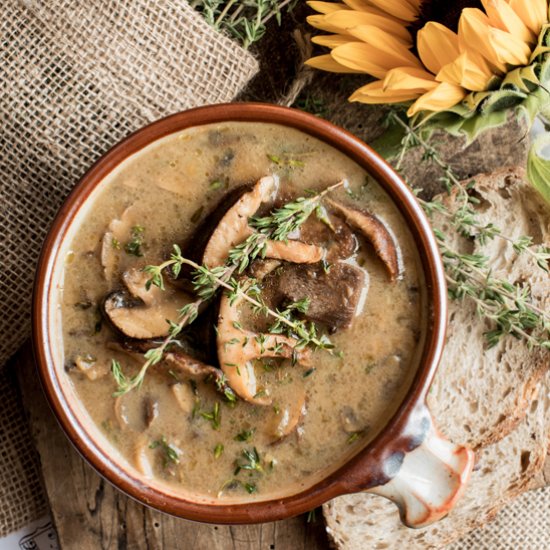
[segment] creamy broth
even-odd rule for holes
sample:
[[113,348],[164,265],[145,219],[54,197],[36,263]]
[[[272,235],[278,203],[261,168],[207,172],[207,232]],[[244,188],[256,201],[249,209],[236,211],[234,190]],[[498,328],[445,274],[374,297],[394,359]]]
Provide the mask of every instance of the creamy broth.
[[[103,188],[77,232],[65,261],[64,289],[60,295],[66,372],[91,418],[114,445],[141,474],[199,494],[226,499],[267,499],[271,493],[296,492],[324,472],[330,472],[374,438],[399,406],[415,372],[424,335],[423,275],[415,244],[399,212],[379,185],[357,164],[333,148],[297,130],[263,123],[223,123],[186,130],[158,141],[126,161],[102,184]],[[240,399],[231,404],[209,379],[191,379],[164,361],[150,369],[141,387],[115,399],[116,383],[111,372],[111,359],[118,360],[126,376],[135,375],[143,361],[119,348],[124,339],[100,312],[107,294],[125,288],[123,274],[165,261],[175,243],[188,246],[225,194],[244,184],[251,185],[268,174],[280,179],[276,201],[279,205],[345,180],[347,185],[330,193],[330,198],[349,207],[371,213],[383,222],[397,246],[399,273],[394,282],[372,244],[355,230],[357,250],[342,262],[361,270],[363,283],[351,324],[328,335],[341,355],[315,349],[306,365],[287,360],[267,360],[254,362],[257,386],[269,394],[269,404],[256,404]],[[196,330],[186,352],[217,368],[204,331]],[[184,292],[167,277],[164,298],[174,321],[182,304],[176,297]],[[266,327],[271,323],[243,307],[241,316],[246,327]],[[284,262],[260,284],[275,285],[286,268]],[[285,434],[285,414],[295,426]],[[215,314],[212,322],[197,320],[208,328],[216,322]],[[274,206],[262,205],[266,213]],[[331,219],[344,219],[331,212]]]

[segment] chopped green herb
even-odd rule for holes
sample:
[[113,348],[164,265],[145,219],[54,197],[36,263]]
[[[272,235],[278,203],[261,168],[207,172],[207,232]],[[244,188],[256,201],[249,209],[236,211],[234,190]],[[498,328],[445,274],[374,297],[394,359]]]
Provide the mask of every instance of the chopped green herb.
[[267,158],[272,162],[278,166],[292,169],[295,168],[301,168],[305,165],[303,161],[297,159],[291,158],[287,158],[285,154],[285,158],[272,154],[266,154]]
[[244,470],[263,472],[264,471],[261,465],[261,461],[260,456],[255,446],[252,450],[243,450],[241,455],[245,458],[245,462],[236,462],[236,472],[238,473],[241,469]]
[[224,187],[224,183],[221,180],[217,179],[211,182],[209,187],[213,190],[218,190]]
[[131,238],[129,242],[125,245],[124,249],[127,254],[139,257],[143,256],[142,248],[143,244],[143,234],[145,230],[143,226],[136,225],[131,228]]
[[314,510],[309,511],[306,519],[307,523],[313,523],[315,522],[317,518],[316,515],[317,509],[312,509]]
[[253,428],[249,430],[244,430],[235,436],[234,440],[236,441],[245,442],[249,442],[252,438],[254,434],[255,430],[255,428]]
[[310,376],[315,372],[316,368],[311,368],[304,372],[303,377],[306,378]]
[[111,245],[113,249],[120,250],[121,246],[120,242],[116,237],[112,237],[111,241]]
[[245,483],[244,486],[246,490],[249,494],[253,494],[253,493],[257,492],[257,488],[256,484],[252,483]]
[[220,414],[220,409],[219,402],[215,402],[212,412],[200,412],[200,415],[211,423],[211,425],[214,430],[218,430],[220,426],[221,421]]
[[220,443],[219,443],[215,446],[214,451],[214,455],[215,459],[218,459],[222,454],[224,450],[224,445]]
[[360,438],[360,432],[355,432],[351,434],[350,435],[347,440],[347,443],[350,444],[354,443],[356,441]]
[[163,451],[163,466],[166,467],[170,462],[175,464],[179,464],[180,462],[179,456],[180,452],[175,448],[168,443],[165,436],[161,436],[161,439],[153,441],[149,446],[150,449],[154,449],[159,448]]
[[194,419],[200,411],[200,406],[201,406],[199,398],[195,398],[194,405],[192,410],[191,417]]
[[275,164],[279,165],[281,164],[281,160],[280,157],[277,156],[272,154],[267,154],[267,158],[272,162]]

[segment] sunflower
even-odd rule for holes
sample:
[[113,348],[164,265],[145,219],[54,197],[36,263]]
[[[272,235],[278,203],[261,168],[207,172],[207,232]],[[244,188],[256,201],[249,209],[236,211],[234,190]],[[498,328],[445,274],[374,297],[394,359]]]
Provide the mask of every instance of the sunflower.
[[467,133],[472,137],[483,128],[504,122],[507,108],[521,106],[532,119],[550,97],[546,85],[550,78],[550,33],[548,0],[343,0],[343,3],[315,1],[307,2],[318,13],[307,18],[312,26],[329,33],[313,37],[313,43],[330,48],[330,53],[311,58],[306,62],[312,67],[338,73],[366,73],[376,79],[358,89],[348,99],[368,104],[403,103],[408,105],[407,115],[418,121],[432,120],[446,126],[450,131]]

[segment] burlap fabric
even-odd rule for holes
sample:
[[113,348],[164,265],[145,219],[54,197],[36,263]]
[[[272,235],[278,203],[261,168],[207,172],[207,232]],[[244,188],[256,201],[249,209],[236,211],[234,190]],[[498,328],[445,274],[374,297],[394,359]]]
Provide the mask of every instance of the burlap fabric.
[[547,550],[550,546],[550,486],[525,493],[500,511],[495,520],[481,529],[475,530],[465,537],[449,546],[447,550]]
[[[0,283],[0,366],[4,364],[29,335],[29,315],[34,266],[47,228],[64,197],[91,164],[114,143],[146,123],[173,112],[202,104],[230,101],[257,71],[257,61],[232,41],[213,30],[182,0],[1,0],[0,5]],[[0,374],[0,536],[14,530],[45,509],[26,426],[11,380],[3,366]]]

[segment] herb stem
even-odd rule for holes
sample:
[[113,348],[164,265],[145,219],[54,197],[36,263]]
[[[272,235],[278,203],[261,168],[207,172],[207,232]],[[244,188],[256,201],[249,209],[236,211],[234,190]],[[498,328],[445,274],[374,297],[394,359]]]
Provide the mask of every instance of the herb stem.
[[222,21],[228,13],[232,6],[235,4],[236,0],[229,0],[223,9],[215,20],[213,26],[215,29],[219,30]]

